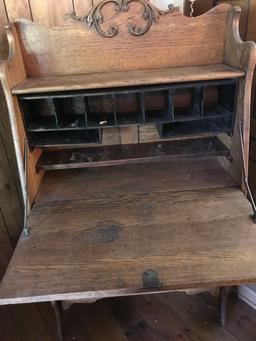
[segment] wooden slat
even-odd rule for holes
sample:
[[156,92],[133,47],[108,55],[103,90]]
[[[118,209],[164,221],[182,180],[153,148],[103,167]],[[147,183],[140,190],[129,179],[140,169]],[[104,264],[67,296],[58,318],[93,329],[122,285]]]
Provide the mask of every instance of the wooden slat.
[[[104,296],[115,296],[139,293],[223,285],[251,283],[256,281],[256,252],[255,248],[256,234],[255,225],[250,218],[251,206],[237,187],[196,191],[151,193],[140,195],[100,196],[80,201],[61,200],[63,201],[35,205],[29,223],[31,234],[29,238],[21,238],[6,274],[0,285],[0,304],[86,298],[100,298]],[[156,271],[162,289],[144,289],[142,280],[144,271],[148,269]]]
[[39,0],[30,0],[31,11],[32,11],[33,16],[33,20],[38,23],[42,24],[46,26],[55,26],[63,24],[65,19],[65,14],[70,13],[73,11],[73,5],[72,0],[55,0],[54,2],[51,0],[37,1]]
[[133,144],[105,147],[69,150],[51,150],[43,152],[36,166],[37,170],[70,169],[81,168],[102,167],[106,166],[159,161],[172,158],[187,157],[218,156],[226,156],[229,154],[229,150],[216,138],[203,138],[205,139],[182,140],[168,142],[164,142],[141,144]]
[[9,23],[10,22],[12,22],[19,18],[21,18],[31,20],[32,18],[30,10],[29,1],[30,0],[4,0],[5,2],[6,10],[8,14]]
[[232,78],[236,78],[244,76],[244,72],[236,68],[233,68],[224,64],[217,64],[219,65],[192,66],[172,68],[154,69],[119,72],[111,72],[92,74],[85,74],[48,77],[34,78],[28,78],[13,88],[12,93],[16,95],[51,92],[58,91],[79,90],[125,86],[129,86],[171,83],[189,82],[193,81],[214,80]]

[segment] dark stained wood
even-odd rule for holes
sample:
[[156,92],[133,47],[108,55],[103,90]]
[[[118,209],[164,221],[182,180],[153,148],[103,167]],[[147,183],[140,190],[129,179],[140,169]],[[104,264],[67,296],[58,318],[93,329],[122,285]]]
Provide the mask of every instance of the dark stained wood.
[[183,82],[209,80],[236,78],[244,76],[244,72],[236,68],[234,68],[224,64],[218,64],[216,65],[194,66],[176,67],[157,69],[138,70],[114,72],[111,71],[103,73],[87,74],[50,76],[38,78],[28,78],[13,88],[12,93],[16,95],[24,94],[41,93],[58,91],[79,90],[125,86],[130,86],[152,84],[177,83]]
[[184,157],[221,156],[229,156],[229,150],[225,147],[226,146],[215,137],[209,138],[187,140],[183,140],[168,142],[164,142],[141,144],[130,144],[114,146],[83,149],[54,150],[44,151],[41,156],[36,166],[37,170],[69,169],[93,167],[97,167],[126,164],[131,163],[139,163],[156,161],[160,161],[166,159]]
[[203,340],[211,341],[220,340],[230,340],[235,341],[236,339],[229,331],[223,328],[220,328],[220,324],[217,323],[217,306],[210,310],[207,304],[207,300],[203,303],[198,299],[198,295],[189,296],[183,293],[171,293],[169,294],[161,295],[157,295],[157,299],[162,303],[162,305],[167,307],[180,319],[181,319],[188,329],[194,331]]
[[254,161],[250,161],[250,165],[249,178],[249,183],[254,194],[255,196],[256,192],[256,162]]
[[[226,329],[216,323],[217,300],[206,294],[188,296],[184,293],[170,293],[172,294],[150,295],[135,297],[108,299],[99,301],[93,304],[75,304],[65,314],[65,334],[64,341],[84,340],[89,341],[122,341],[126,340],[135,341],[164,341],[188,339],[192,341],[255,341],[256,312],[241,300],[231,296],[229,302],[230,309]],[[38,304],[6,306],[0,307],[1,331],[1,341],[26,341],[30,340],[57,341],[56,328],[53,313],[48,303],[38,303]]]
[[44,183],[36,199],[38,204],[50,201],[58,201],[68,197],[69,201],[98,196],[104,194],[107,196],[117,196],[121,194],[139,194],[155,192],[191,190],[206,188],[211,188],[231,186],[236,185],[232,179],[215,158],[193,159],[180,159],[178,160],[172,160],[150,164],[127,165],[103,168],[87,169],[49,171],[44,179]]
[[252,139],[250,145],[250,160],[251,160],[256,162],[256,140],[254,139]]
[[6,222],[5,222],[3,214],[0,207],[0,281],[1,281],[6,270],[9,262],[11,258],[13,251],[13,247],[10,238],[8,234],[8,226],[6,226]]
[[[172,176],[172,168],[169,163],[168,171],[161,175],[167,179],[165,188],[161,188],[161,177],[157,190],[152,190],[153,177],[143,175],[144,181],[129,183],[126,189],[122,184],[131,167],[124,166],[108,179],[106,187],[101,186],[92,180],[100,178],[96,171],[91,179],[84,172],[84,191],[81,185],[75,201],[73,193],[64,194],[61,185],[55,192],[55,197],[48,192],[55,188],[48,188],[47,196],[42,195],[34,205],[29,221],[31,232],[29,238],[21,238],[6,274],[0,286],[0,304],[45,301],[50,300],[87,298],[144,293],[142,278],[143,272],[148,269],[156,271],[162,286],[159,291],[212,286],[248,283],[256,281],[255,226],[249,216],[252,208],[238,188],[206,189],[174,192],[171,183],[176,181]],[[115,182],[119,192],[109,191],[110,181]],[[69,175],[73,179],[77,179],[73,170]],[[194,160],[202,167],[204,161]],[[147,167],[152,170],[157,163]],[[211,175],[216,181],[216,172]],[[95,189],[90,191],[91,182]],[[68,180],[62,184],[68,187]],[[206,160],[207,165],[210,159]]]

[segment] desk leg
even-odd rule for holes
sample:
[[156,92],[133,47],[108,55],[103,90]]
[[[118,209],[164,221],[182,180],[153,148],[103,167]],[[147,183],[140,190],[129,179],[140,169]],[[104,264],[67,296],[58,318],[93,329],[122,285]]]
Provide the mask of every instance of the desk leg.
[[218,310],[219,308],[218,315],[218,319],[222,326],[225,326],[226,322],[227,309],[227,305],[228,297],[231,289],[230,285],[229,287],[222,287],[220,288],[219,301],[219,305]]
[[55,315],[57,330],[58,336],[60,341],[64,340],[63,339],[63,311],[62,306],[60,301],[51,301],[51,305],[53,309]]

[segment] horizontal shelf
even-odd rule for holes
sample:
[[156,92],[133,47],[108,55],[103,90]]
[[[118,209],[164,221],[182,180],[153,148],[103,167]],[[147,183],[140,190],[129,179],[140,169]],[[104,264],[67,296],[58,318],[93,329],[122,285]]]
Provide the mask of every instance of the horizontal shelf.
[[90,129],[86,130],[62,131],[50,131],[46,133],[45,132],[29,132],[29,139],[31,147],[36,148],[59,147],[67,146],[70,147],[78,145],[93,144],[97,144],[101,143],[101,131],[98,129]]
[[169,68],[129,71],[100,73],[94,74],[86,74],[59,76],[50,76],[38,78],[29,78],[17,85],[12,90],[12,94],[19,95],[41,93],[64,91],[69,91],[104,88],[157,84],[177,83],[201,81],[227,79],[243,77],[245,75],[244,71],[232,67],[225,64],[218,64],[216,65],[190,66],[184,67]]
[[224,133],[232,134],[232,123],[231,116],[227,116],[207,117],[200,120],[192,120],[173,122],[157,126],[158,128],[159,134],[161,138],[169,138],[181,136],[186,136],[195,135],[203,133]]
[[229,156],[229,151],[222,142],[215,137],[210,138],[206,138],[154,143],[112,146],[104,147],[96,147],[84,149],[62,150],[55,150],[43,151],[43,152],[36,166],[37,170],[71,169],[78,168],[97,167],[117,165],[133,163],[142,163],[174,158],[185,157],[219,156]]

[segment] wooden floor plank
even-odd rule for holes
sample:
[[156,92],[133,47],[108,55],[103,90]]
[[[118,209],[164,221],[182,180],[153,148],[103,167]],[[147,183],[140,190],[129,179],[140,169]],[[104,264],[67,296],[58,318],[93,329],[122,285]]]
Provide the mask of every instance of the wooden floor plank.
[[90,74],[85,74],[57,76],[49,76],[38,78],[29,78],[14,87],[12,93],[17,95],[72,90],[70,91],[101,88],[143,85],[173,83],[207,80],[226,79],[235,78],[245,76],[243,71],[224,64],[218,64],[216,65],[209,65],[191,66],[168,68],[119,72],[113,72]]
[[156,336],[157,340],[179,340],[181,339],[185,341],[199,341],[200,339],[193,331],[189,329],[184,320],[179,318],[168,306],[159,303],[159,298],[155,295],[146,295],[142,297],[124,298],[130,304],[133,311],[137,310],[144,318],[147,322],[147,324],[151,327],[152,331]]
[[184,293],[171,293],[169,294],[159,295],[157,296],[159,300],[163,305],[167,305],[183,322],[185,324],[202,340],[212,341],[221,340],[235,341],[236,339],[229,331],[224,328],[218,323],[217,316],[217,306],[212,309],[205,302],[203,304],[196,300],[194,296],[189,296]]
[[127,341],[127,337],[126,337],[124,332],[120,325],[107,306],[104,301],[100,301],[93,304],[76,304],[72,306],[70,310],[65,313],[65,326],[64,331],[65,341],[70,340],[70,341],[75,340],[98,341],[102,340],[107,341]]
[[[92,304],[74,304],[70,310],[64,312],[64,324],[65,330],[64,341],[121,341],[125,340],[134,341],[164,341],[183,340],[183,334],[190,335],[192,341],[250,341],[255,340],[256,312],[239,299],[230,296],[229,303],[230,308],[228,312],[227,326],[223,327],[216,321],[217,311],[216,300],[205,294],[190,297],[183,293],[167,294],[142,296],[138,297],[120,298],[102,300]],[[9,306],[0,306],[0,341],[58,341],[54,316],[49,303],[45,303],[35,304],[31,310],[31,305]],[[31,321],[29,329],[24,328],[24,324],[28,325],[27,321]],[[35,316],[31,319],[31,311]]]

